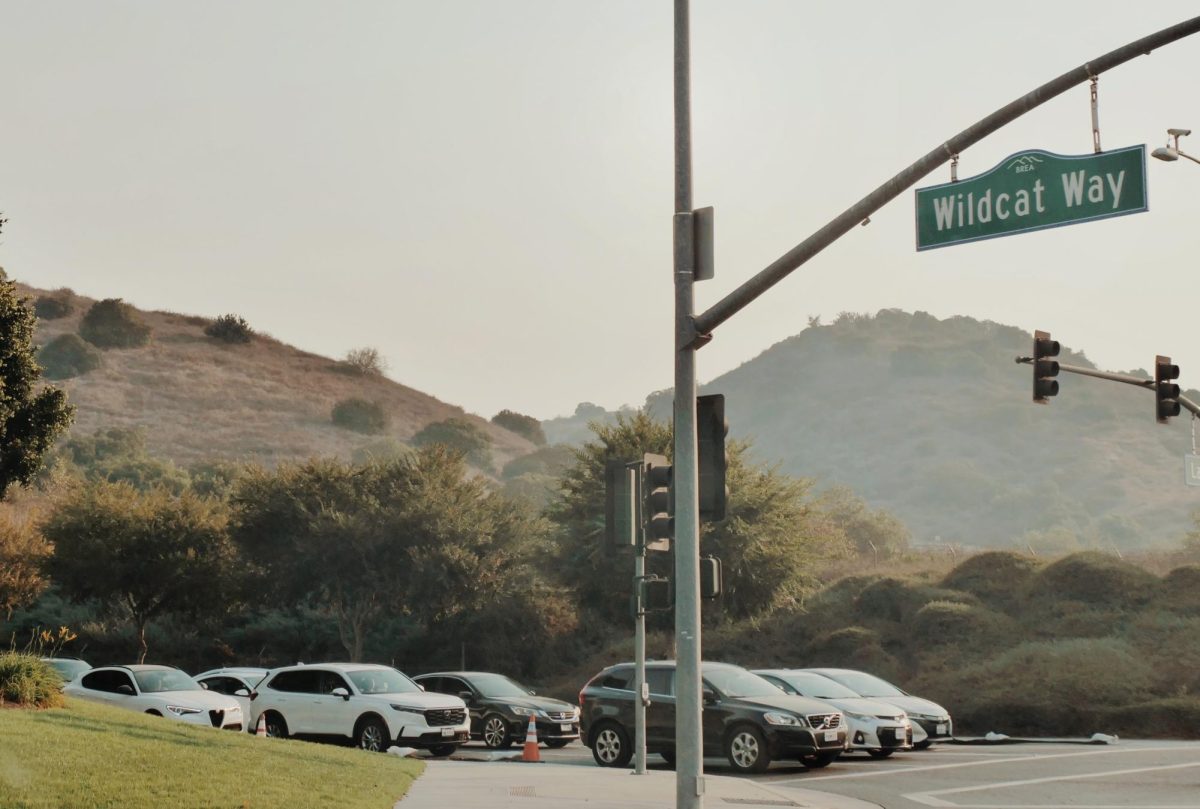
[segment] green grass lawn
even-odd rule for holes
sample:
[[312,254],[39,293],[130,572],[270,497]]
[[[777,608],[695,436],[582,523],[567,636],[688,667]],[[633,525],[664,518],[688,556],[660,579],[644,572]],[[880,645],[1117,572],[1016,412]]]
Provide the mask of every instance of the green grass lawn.
[[0,807],[7,809],[217,809],[298,809],[302,807],[390,809],[424,767],[417,761],[330,745],[266,738],[188,725],[179,722],[70,699],[66,708],[39,711],[11,708],[0,709]]

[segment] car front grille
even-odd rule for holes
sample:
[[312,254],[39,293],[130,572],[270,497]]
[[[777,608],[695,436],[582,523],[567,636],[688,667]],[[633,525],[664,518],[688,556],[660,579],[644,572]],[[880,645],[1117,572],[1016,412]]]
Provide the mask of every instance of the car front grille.
[[553,721],[561,722],[574,721],[574,712],[547,712],[548,718]]
[[465,721],[466,715],[465,709],[448,709],[426,710],[424,715],[427,726],[432,727],[449,726],[462,724]]
[[840,727],[842,716],[836,713],[834,714],[810,715],[807,717],[810,724],[814,729],[822,730],[823,729],[835,729]]

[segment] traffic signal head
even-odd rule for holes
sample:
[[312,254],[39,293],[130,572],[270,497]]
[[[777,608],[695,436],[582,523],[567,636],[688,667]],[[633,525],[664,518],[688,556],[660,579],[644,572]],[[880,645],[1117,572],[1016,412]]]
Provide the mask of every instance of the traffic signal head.
[[605,534],[606,544],[611,548],[636,546],[638,526],[636,522],[637,509],[636,496],[636,479],[633,471],[624,460],[607,459],[606,464],[606,491]]
[[1178,366],[1171,363],[1170,358],[1160,355],[1156,357],[1155,374],[1156,417],[1158,422],[1163,424],[1167,423],[1170,417],[1178,416],[1181,411],[1181,406],[1178,400],[1180,393],[1180,386],[1172,381],[1180,376],[1180,370]]
[[1035,331],[1034,336],[1032,364],[1033,368],[1033,402],[1046,404],[1049,397],[1057,395],[1058,391],[1058,382],[1054,379],[1059,373],[1059,363],[1051,358],[1058,356],[1060,352],[1060,345],[1058,341],[1053,340],[1048,332]]
[[639,590],[638,595],[639,601],[639,615],[649,611],[663,611],[670,610],[672,606],[670,580],[656,576],[645,576],[638,581]]
[[642,477],[642,507],[644,539],[647,551],[668,551],[674,534],[672,487],[673,470],[664,456],[646,453],[643,458]]
[[725,417],[725,402],[722,394],[697,397],[698,475],[698,495],[699,515],[701,519],[716,522],[724,520],[726,515],[727,490],[726,481],[726,436],[728,432],[728,423]]

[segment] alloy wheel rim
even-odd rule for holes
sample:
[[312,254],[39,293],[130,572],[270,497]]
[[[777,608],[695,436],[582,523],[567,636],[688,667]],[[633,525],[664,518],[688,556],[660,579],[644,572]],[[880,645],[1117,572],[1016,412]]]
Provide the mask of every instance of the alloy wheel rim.
[[362,730],[361,747],[366,750],[374,752],[379,751],[382,743],[382,733],[376,724],[369,724]]
[[502,720],[494,717],[486,723],[484,731],[484,739],[486,744],[490,747],[496,748],[500,746],[506,736],[506,729]]
[[596,747],[597,753],[601,760],[607,763],[615,761],[619,754],[620,750],[620,742],[619,738],[614,731],[606,729],[599,734]]
[[756,761],[759,755],[758,743],[756,738],[751,734],[744,732],[736,735],[733,739],[731,747],[733,761],[740,767],[746,768],[752,766]]

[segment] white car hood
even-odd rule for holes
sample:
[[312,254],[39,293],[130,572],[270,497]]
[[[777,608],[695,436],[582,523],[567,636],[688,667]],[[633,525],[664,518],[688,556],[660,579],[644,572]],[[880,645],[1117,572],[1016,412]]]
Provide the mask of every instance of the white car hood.
[[174,705],[198,708],[206,710],[228,710],[241,707],[234,697],[202,690],[183,690],[181,691],[167,691],[144,693],[142,697],[156,699]]
[[949,713],[945,708],[931,701],[912,696],[900,696],[898,697],[875,698],[879,701],[894,705],[904,710],[911,715],[918,714],[929,716],[948,717]]
[[409,692],[362,695],[364,698],[426,710],[435,710],[466,709],[465,703],[461,698],[449,695],[421,691],[417,692]]

